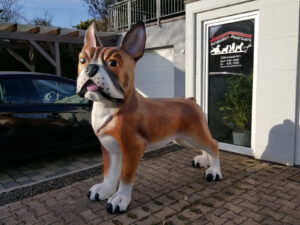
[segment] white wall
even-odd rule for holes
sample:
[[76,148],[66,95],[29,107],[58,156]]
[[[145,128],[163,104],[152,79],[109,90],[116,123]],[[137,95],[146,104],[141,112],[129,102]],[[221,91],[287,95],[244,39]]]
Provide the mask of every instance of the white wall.
[[152,98],[170,98],[174,97],[174,52],[173,48],[164,48],[166,49],[146,50],[143,57],[138,61],[135,70],[135,87],[145,95]]
[[202,59],[202,22],[209,20],[230,16],[253,11],[259,11],[258,35],[257,68],[253,83],[253,106],[252,147],[253,153],[256,158],[287,164],[293,165],[295,161],[295,152],[296,94],[297,69],[299,30],[299,0],[217,0],[213,1],[207,0],[203,0],[186,5],[186,96],[196,96],[199,101],[201,91],[197,85],[200,81],[202,74],[200,63]]
[[[176,20],[172,20],[167,22],[163,20],[159,27],[157,24],[149,26],[148,24],[146,27],[146,33],[147,37],[146,42],[146,50],[165,48],[172,48],[174,51],[174,97],[184,97],[185,93],[185,55],[181,53],[185,48],[185,18],[180,17]],[[125,34],[126,33],[122,33],[118,40],[119,45],[120,44]]]

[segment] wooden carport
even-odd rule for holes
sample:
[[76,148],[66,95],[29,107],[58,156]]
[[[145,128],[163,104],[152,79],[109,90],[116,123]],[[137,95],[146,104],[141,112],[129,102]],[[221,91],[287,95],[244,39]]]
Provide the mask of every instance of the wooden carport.
[[[41,26],[35,25],[26,25],[7,23],[0,23],[0,44],[0,48],[3,48],[17,60],[23,64],[30,72],[35,72],[35,66],[34,61],[35,55],[34,50],[38,51],[50,64],[54,66],[57,75],[61,75],[60,43],[83,44],[85,30],[68,29],[56,27]],[[107,32],[98,32],[104,45],[108,46],[115,45],[118,37],[117,33]],[[19,53],[18,55],[18,49],[24,49],[25,47],[28,48],[29,60],[24,59]],[[43,45],[39,43],[39,42],[43,42]]]

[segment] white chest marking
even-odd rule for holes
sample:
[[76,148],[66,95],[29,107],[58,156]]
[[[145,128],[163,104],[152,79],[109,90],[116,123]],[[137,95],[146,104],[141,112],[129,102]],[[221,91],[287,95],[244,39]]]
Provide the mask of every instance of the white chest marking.
[[121,154],[121,150],[119,145],[118,143],[112,136],[103,134],[102,135],[101,130],[98,134],[97,131],[109,122],[112,118],[114,114],[118,109],[118,105],[117,104],[110,101],[101,101],[97,102],[94,102],[93,106],[92,115],[92,126],[94,130],[95,134],[96,132],[101,143],[107,151],[113,154]]
[[93,128],[95,133],[99,130],[98,129],[102,127],[111,119],[118,108],[117,104],[107,100],[101,100],[103,101],[94,102],[93,104],[93,108],[91,117],[92,125]]

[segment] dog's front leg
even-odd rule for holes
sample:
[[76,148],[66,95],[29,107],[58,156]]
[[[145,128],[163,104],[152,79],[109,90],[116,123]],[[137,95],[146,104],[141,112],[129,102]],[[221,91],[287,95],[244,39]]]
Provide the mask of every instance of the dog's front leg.
[[119,187],[117,192],[113,196],[109,198],[107,205],[107,211],[110,213],[120,213],[124,212],[127,208],[131,200],[131,194],[134,181],[135,174],[138,166],[138,164],[143,155],[146,145],[144,142],[140,142],[137,146],[136,144],[135,147],[131,146],[131,148],[122,150],[122,168]]
[[117,184],[120,176],[121,166],[122,161],[120,160],[122,159],[121,154],[113,154],[109,153],[102,145],[103,170],[104,168],[104,181],[101,183],[93,185],[90,189],[88,193],[88,196],[90,200],[102,200],[107,199],[115,193]]

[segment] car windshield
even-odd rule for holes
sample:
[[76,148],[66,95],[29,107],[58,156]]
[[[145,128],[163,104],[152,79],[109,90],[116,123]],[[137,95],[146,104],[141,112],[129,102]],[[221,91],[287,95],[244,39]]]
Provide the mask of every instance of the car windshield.
[[53,103],[66,103],[70,104],[85,103],[89,103],[86,100],[77,95],[72,95],[74,96],[67,97],[61,100],[56,101]]
[[15,79],[1,79],[0,82],[0,103],[3,104],[23,104],[28,102],[28,101],[24,87],[24,86],[21,80]]
[[66,104],[64,103],[71,104],[75,104],[88,103],[84,99],[76,95],[76,87],[74,84],[70,83],[64,81],[52,80],[33,79],[32,82],[38,93],[41,103],[51,103]]

